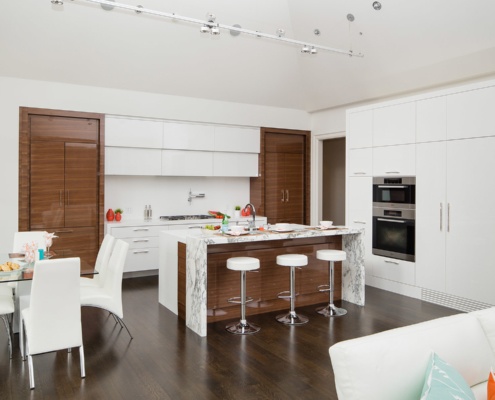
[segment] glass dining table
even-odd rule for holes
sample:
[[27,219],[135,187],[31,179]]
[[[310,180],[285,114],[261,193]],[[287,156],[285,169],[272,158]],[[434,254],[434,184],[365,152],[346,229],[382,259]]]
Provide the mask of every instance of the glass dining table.
[[[28,263],[22,257],[13,257],[18,254],[10,254],[0,253],[0,284],[6,284],[4,285],[15,283],[15,294],[14,298],[15,308],[12,326],[12,331],[17,334],[19,330],[19,324],[20,310],[28,308],[31,288],[31,283],[36,266]],[[81,265],[80,276],[90,277],[99,273],[97,271],[86,265]],[[13,263],[9,266],[16,268],[9,271],[2,270],[1,266],[7,264],[7,262]]]

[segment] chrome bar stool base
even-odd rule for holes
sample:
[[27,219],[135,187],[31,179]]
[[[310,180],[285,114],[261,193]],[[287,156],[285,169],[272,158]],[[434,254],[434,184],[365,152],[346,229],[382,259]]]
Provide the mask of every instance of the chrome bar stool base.
[[334,304],[328,304],[327,306],[316,308],[316,312],[327,317],[338,316],[342,316],[346,314],[348,312],[345,309],[336,307]]
[[227,325],[225,329],[230,333],[235,334],[240,334],[244,335],[257,333],[261,328],[258,326],[254,324],[247,322],[247,321],[243,323],[242,321],[240,322],[234,322]]
[[289,312],[290,313],[277,315],[275,319],[279,322],[283,324],[290,325],[301,325],[305,324],[309,321],[308,317],[307,317],[303,315]]

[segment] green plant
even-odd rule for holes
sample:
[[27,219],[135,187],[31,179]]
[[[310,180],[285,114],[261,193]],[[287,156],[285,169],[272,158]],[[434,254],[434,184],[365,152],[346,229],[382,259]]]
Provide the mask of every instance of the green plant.
[[113,211],[116,213],[118,213],[123,214],[123,210],[119,208],[118,208]]
[[241,207],[237,205],[236,207],[235,205],[235,210],[238,211],[242,210],[241,209]]

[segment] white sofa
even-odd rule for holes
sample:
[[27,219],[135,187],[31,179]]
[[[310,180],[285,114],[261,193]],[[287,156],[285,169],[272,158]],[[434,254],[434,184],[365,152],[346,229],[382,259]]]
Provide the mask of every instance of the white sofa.
[[335,377],[335,382],[339,400],[418,400],[421,396],[425,374],[433,351],[458,371],[473,390],[476,399],[487,399],[487,381],[491,367],[495,367],[495,307],[489,309],[450,316],[337,343],[330,347],[329,351]]

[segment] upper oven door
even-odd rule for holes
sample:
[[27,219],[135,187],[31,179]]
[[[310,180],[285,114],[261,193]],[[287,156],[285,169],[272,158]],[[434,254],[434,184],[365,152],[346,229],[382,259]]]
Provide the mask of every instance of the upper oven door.
[[373,206],[378,207],[399,207],[403,209],[415,209],[415,177],[382,178],[376,177],[373,180]]

